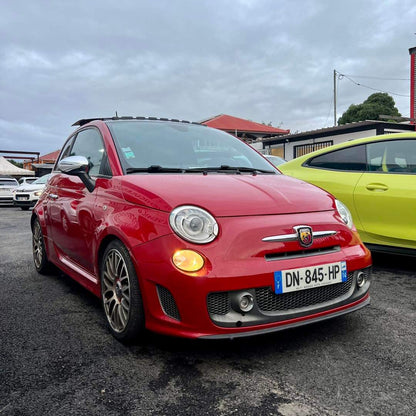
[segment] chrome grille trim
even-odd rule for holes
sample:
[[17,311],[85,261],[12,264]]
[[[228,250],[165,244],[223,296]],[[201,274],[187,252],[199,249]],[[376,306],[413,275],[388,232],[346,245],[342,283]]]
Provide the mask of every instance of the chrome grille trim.
[[[298,240],[298,236],[295,232],[291,234],[279,235],[266,237],[262,239],[262,241],[267,242],[279,242],[296,241]],[[317,231],[319,232],[312,232],[313,238],[322,238],[334,235],[338,232],[334,231]]]

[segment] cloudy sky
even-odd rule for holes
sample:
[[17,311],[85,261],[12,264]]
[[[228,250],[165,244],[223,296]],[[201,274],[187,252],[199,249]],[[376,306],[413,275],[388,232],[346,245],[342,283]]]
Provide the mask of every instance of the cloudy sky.
[[[391,93],[401,114],[409,117],[410,63],[408,48],[416,46],[416,2],[412,0],[181,0],[0,0],[0,150],[39,151],[43,154],[59,149],[72,130],[71,124],[78,119],[99,116],[125,115],[166,117],[198,121],[223,113],[296,131],[305,131],[333,125],[333,69],[348,76],[337,80],[337,108],[338,118],[352,103],[359,104],[377,89]],[[375,89],[357,86],[353,81]]]

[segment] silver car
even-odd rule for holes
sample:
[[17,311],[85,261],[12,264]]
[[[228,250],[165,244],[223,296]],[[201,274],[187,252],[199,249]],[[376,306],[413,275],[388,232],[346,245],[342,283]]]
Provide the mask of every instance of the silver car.
[[12,204],[13,202],[13,191],[18,187],[18,183],[17,180],[11,177],[0,177],[0,203],[5,204]]

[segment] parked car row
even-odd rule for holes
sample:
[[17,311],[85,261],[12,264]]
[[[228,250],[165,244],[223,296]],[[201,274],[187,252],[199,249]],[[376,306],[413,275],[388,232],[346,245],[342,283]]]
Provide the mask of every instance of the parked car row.
[[0,177],[0,203],[12,205],[19,207],[23,210],[27,210],[35,205],[43,191],[50,176],[50,173],[39,178],[34,177],[28,178],[21,178],[18,182],[15,178],[9,177]]
[[0,198],[26,210],[35,205],[31,218],[33,257],[36,271],[46,274],[54,264],[101,299],[110,332],[122,342],[142,336],[145,328],[164,334],[194,338],[230,338],[271,332],[327,319],[360,309],[370,302],[371,256],[368,248],[416,253],[415,222],[413,183],[416,172],[416,134],[395,134],[355,140],[316,151],[288,162],[275,156],[262,157],[249,146],[232,136],[209,127],[175,120],[132,118],[78,120],[79,128],[66,140],[52,174],[18,186],[12,178],[0,178]]
[[47,182],[51,174],[47,174],[28,183],[26,182],[18,187],[13,191],[13,205],[19,207],[23,210],[29,210],[29,208],[34,206],[38,200],[45,188]]

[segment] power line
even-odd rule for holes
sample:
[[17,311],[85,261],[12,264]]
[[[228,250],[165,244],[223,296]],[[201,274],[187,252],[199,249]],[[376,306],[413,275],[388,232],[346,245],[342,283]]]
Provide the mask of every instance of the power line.
[[379,89],[366,85],[360,83],[356,81],[349,76],[348,75],[337,72],[336,72],[338,75],[338,79],[340,79],[340,80],[345,77],[347,79],[354,84],[368,89],[380,92],[398,96],[405,97],[409,98],[410,96],[411,95],[407,95]]
[[389,78],[370,76],[353,75],[349,74],[339,74],[342,75],[357,78],[375,79],[380,80],[399,81],[410,81],[410,78]]

